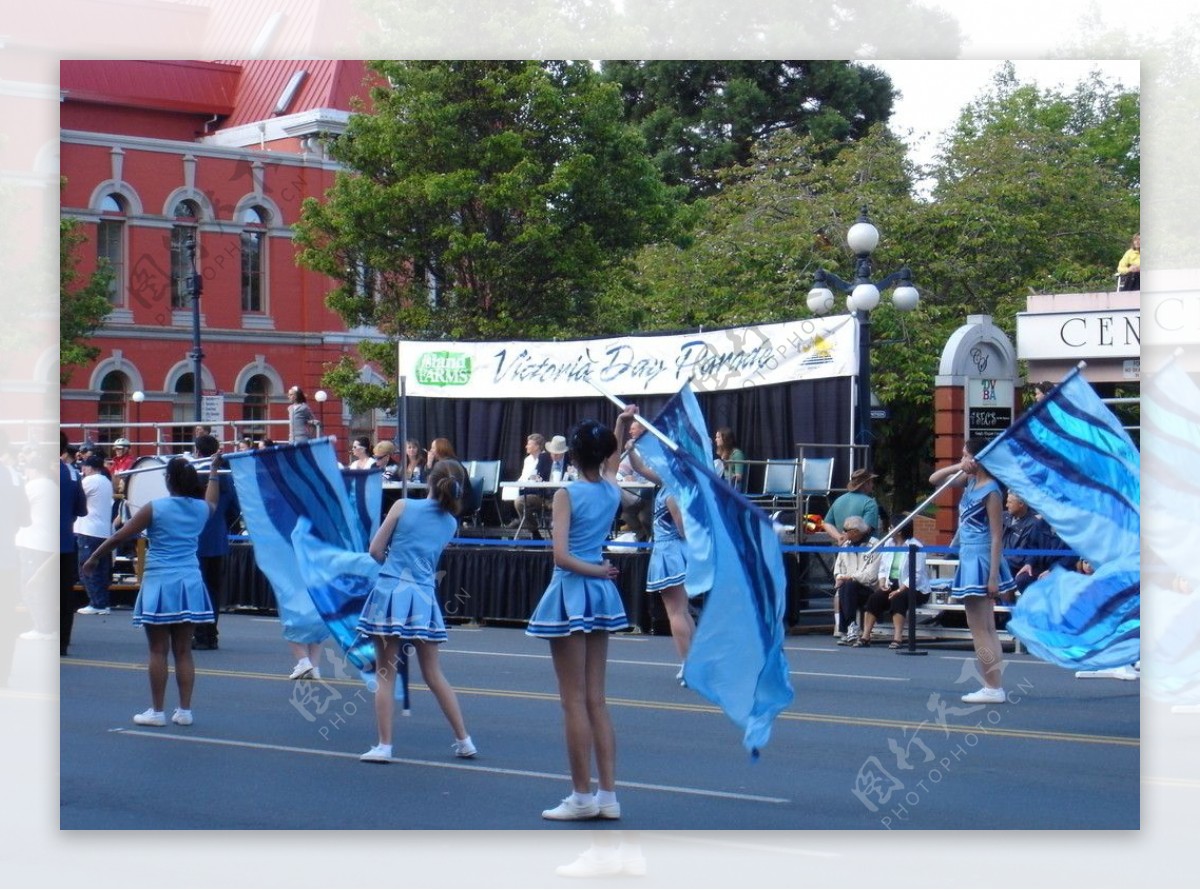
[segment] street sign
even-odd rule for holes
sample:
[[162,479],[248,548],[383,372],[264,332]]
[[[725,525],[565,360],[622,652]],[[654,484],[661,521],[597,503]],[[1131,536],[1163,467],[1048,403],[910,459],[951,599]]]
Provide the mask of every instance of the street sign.
[[206,391],[202,394],[201,405],[201,423],[219,425],[224,423],[224,395],[218,392]]

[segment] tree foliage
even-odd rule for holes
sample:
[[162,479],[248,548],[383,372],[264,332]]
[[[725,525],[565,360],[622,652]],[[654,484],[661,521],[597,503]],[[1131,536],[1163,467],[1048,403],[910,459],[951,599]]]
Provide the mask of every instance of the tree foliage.
[[378,62],[372,66],[389,84],[372,91],[373,112],[356,115],[331,151],[346,166],[324,201],[307,200],[296,233],[301,263],[339,282],[327,301],[351,325],[372,325],[389,337],[488,339],[519,336],[537,338],[589,333],[596,315],[596,296],[638,247],[671,233],[677,199],[657,175],[636,129],[624,122],[616,87],[603,83],[588,63],[471,61],[463,62]]
[[[692,206],[694,220],[688,243],[651,245],[639,254],[634,282],[615,281],[606,304],[607,326],[614,331],[753,324],[808,315],[805,300],[815,269],[823,267],[847,279],[853,276],[853,259],[844,235],[863,204],[883,236],[872,258],[877,279],[905,265],[912,269],[923,300],[912,314],[896,313],[886,297],[873,315],[872,387],[891,412],[889,421],[875,424],[876,463],[890,484],[893,504],[910,507],[924,485],[932,437],[932,383],[945,340],[971,314],[990,314],[1011,337],[1028,293],[1111,290],[1116,262],[1137,225],[1138,193],[1137,95],[1094,78],[1068,93],[1024,87],[1003,69],[992,90],[965,109],[932,171],[911,170],[902,145],[880,127],[833,153],[812,137],[783,132],[755,144],[748,163],[722,173],[718,192]],[[932,201],[918,200],[911,189],[919,174],[934,176]]]
[[62,217],[60,221],[60,380],[65,386],[76,368],[88,364],[100,354],[100,348],[89,343],[89,338],[100,326],[112,308],[108,295],[113,273],[103,264],[86,278],[79,270],[78,248],[88,241],[78,220]]
[[667,182],[687,185],[693,197],[713,193],[719,184],[718,170],[748,163],[754,145],[778,131],[810,136],[829,152],[865,134],[872,125],[890,118],[895,93],[890,80],[880,69],[838,61],[708,61],[610,61],[601,65],[605,78],[620,85],[628,119],[638,124]]

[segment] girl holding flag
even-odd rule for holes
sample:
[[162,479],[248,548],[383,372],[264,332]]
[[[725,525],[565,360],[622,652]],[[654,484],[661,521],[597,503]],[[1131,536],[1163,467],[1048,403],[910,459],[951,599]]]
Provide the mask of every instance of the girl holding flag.
[[375,645],[377,672],[375,703],[379,742],[359,758],[365,762],[386,763],[392,759],[392,727],[395,704],[395,684],[401,645],[414,645],[423,679],[435,697],[455,735],[453,751],[458,758],[472,758],[477,752],[464,723],[456,694],[440,669],[437,645],[448,639],[443,617],[435,595],[435,571],[442,552],[455,533],[465,488],[469,483],[464,467],[456,459],[440,460],[431,471],[428,481],[429,493],[426,499],[400,499],[392,506],[369,546],[370,555],[383,565],[377,584],[368,597],[358,623],[358,631],[370,635]]
[[996,599],[1016,591],[1016,585],[1006,561],[1001,558],[1003,528],[1002,521],[1002,500],[999,484],[975,457],[987,446],[987,440],[975,436],[965,442],[960,463],[936,470],[930,477],[930,483],[936,485],[961,473],[954,484],[966,486],[959,504],[959,562],[951,588],[952,596],[961,597],[984,685],[980,690],[962,696],[962,702],[976,704],[999,704],[1007,700],[1002,684],[1003,652],[996,628],[994,607]]
[[[619,570],[603,557],[603,547],[621,499],[615,478],[619,461],[617,444],[638,408],[628,405],[617,419],[617,434],[595,420],[582,421],[570,433],[570,457],[579,474],[577,480],[555,493],[552,506],[554,571],[550,583],[530,618],[526,633],[549,640],[564,717],[567,750],[573,790],[557,807],[543,811],[543,818],[552,820],[619,819],[621,810],[615,794],[615,735],[605,699],[605,683],[608,633],[629,626],[614,580]],[[598,794],[591,793],[590,780],[593,750],[599,782]]]

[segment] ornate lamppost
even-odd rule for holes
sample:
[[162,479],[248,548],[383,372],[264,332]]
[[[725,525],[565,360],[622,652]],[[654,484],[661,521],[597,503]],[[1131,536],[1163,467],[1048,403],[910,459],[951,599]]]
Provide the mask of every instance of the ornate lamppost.
[[847,244],[855,255],[855,278],[849,282],[824,269],[818,269],[814,276],[814,285],[807,297],[808,308],[816,315],[824,315],[834,308],[833,287],[847,295],[847,306],[854,315],[858,328],[858,364],[856,398],[855,444],[863,446],[865,467],[870,465],[870,448],[872,444],[871,392],[870,383],[871,357],[870,314],[879,304],[881,291],[894,287],[892,302],[896,309],[906,312],[915,308],[919,301],[919,293],[913,285],[911,272],[906,266],[876,282],[871,280],[872,270],[871,255],[879,241],[879,230],[871,223],[864,205],[858,218],[847,232]]

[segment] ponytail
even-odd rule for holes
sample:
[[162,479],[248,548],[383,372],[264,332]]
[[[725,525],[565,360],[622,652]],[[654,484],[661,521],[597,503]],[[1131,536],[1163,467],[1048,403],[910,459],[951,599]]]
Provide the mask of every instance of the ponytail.
[[428,482],[433,496],[442,510],[457,517],[461,512],[464,496],[464,490],[467,479],[465,468],[455,459],[444,459],[437,462],[430,474]]

